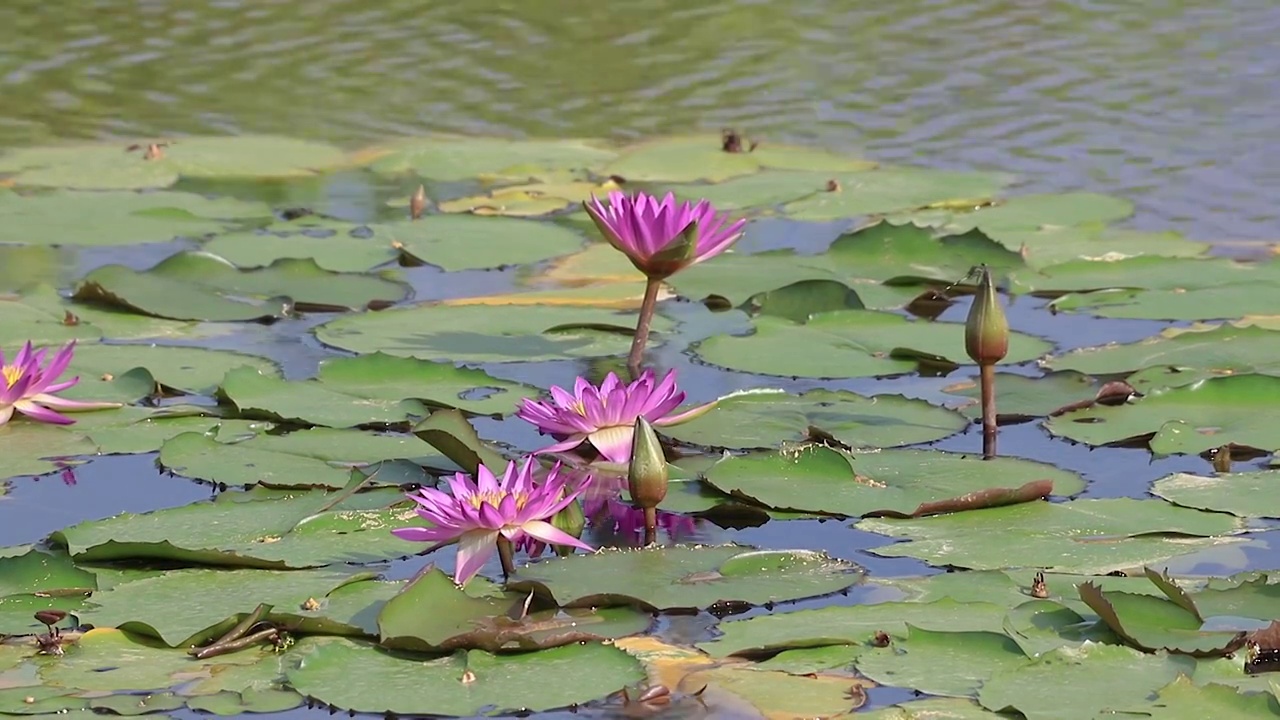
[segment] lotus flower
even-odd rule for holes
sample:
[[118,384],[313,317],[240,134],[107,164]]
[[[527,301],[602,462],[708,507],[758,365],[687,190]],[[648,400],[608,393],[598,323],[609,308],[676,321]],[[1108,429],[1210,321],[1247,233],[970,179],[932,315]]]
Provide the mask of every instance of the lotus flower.
[[663,279],[688,266],[705,260],[723,252],[742,236],[746,220],[742,219],[728,224],[726,216],[717,214],[709,201],[701,200],[697,204],[677,203],[673,194],[669,193],[660,201],[654,196],[641,192],[629,196],[619,191],[609,192],[607,205],[594,196],[583,205],[606,240],[629,258],[633,265],[651,279]]
[[541,484],[534,483],[535,461],[527,457],[521,466],[510,462],[500,480],[484,466],[478,467],[476,483],[464,472],[447,479],[450,493],[427,487],[407,496],[418,503],[417,514],[431,523],[431,527],[394,529],[392,533],[404,540],[435,543],[429,552],[455,540],[459,543],[454,581],[463,586],[477,573],[495,552],[499,535],[516,542],[526,535],[551,544],[572,546],[591,552],[593,548],[550,524],[548,520],[579,496],[585,486],[572,487],[558,464],[549,471]]
[[43,367],[46,350],[33,350],[32,342],[27,342],[8,365],[0,350],[0,425],[7,423],[17,411],[38,421],[64,425],[71,424],[76,421],[59,413],[120,407],[121,403],[81,402],[60,398],[53,394],[78,384],[79,377],[60,382],[54,382],[65,371],[73,356],[75,341],[73,340],[55,354],[47,366]]
[[556,385],[550,389],[552,399],[548,401],[523,400],[515,415],[537,426],[542,433],[551,435],[559,441],[537,452],[542,453],[562,452],[575,448],[587,441],[610,463],[627,463],[630,458],[636,417],[642,416],[652,425],[658,427],[672,426],[700,416],[715,406],[715,401],[678,413],[672,414],[687,395],[677,389],[675,370],[669,371],[663,380],[655,385],[655,376],[652,370],[645,370],[635,382],[625,386],[612,371],[597,388],[581,376],[575,382],[573,395]]

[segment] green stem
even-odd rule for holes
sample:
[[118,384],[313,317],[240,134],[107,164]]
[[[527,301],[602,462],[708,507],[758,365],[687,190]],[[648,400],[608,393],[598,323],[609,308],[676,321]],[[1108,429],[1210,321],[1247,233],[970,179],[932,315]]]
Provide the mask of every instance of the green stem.
[[644,546],[649,546],[656,543],[657,531],[657,523],[656,508],[652,507],[646,507],[643,509],[645,530],[644,535]]
[[651,277],[647,281],[644,297],[639,312],[639,316],[628,359],[627,367],[634,381],[640,374],[643,355],[649,336],[652,319],[656,306],[658,292],[661,286],[661,279]]
[[515,574],[514,559],[514,548],[510,540],[503,535],[499,535],[497,541],[497,545],[502,567],[504,577],[504,581],[509,580],[511,576]]
[[983,434],[983,459],[991,459],[997,456],[997,415],[995,397],[995,363],[985,363],[980,366],[980,388]]

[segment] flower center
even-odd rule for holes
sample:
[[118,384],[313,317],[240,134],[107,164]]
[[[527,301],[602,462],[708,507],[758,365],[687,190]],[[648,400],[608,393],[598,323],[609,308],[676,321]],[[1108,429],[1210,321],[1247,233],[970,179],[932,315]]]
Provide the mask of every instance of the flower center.
[[570,405],[570,409],[577,414],[582,417],[586,417],[586,412],[585,407],[583,401],[579,400]]
[[14,387],[23,374],[21,367],[10,365],[0,367],[0,378],[3,378],[6,389]]
[[495,509],[499,508],[504,498],[510,495],[514,498],[517,511],[521,509],[527,504],[529,497],[527,493],[518,492],[516,493],[510,493],[503,491],[494,491],[496,492],[478,493],[470,496],[469,500],[471,505],[478,510],[482,504],[488,504]]

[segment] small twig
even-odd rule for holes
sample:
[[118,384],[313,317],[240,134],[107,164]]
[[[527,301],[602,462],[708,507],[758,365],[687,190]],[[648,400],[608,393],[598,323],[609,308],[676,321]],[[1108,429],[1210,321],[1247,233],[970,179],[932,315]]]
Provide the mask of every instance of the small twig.
[[277,636],[280,631],[276,627],[271,627],[250,635],[228,642],[216,643],[192,653],[196,659],[205,659],[237,651]]
[[211,644],[202,648],[193,648],[188,652],[195,657],[203,657],[201,653],[209,649],[225,645],[236,641],[244,636],[267,614],[271,611],[273,605],[262,603],[230,630]]

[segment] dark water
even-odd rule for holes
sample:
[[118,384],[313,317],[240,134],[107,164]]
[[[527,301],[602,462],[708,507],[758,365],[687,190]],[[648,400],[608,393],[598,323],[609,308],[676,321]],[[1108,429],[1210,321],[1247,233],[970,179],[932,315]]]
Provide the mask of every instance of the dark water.
[[[1106,2],[1023,0],[799,0],[795,2],[608,0],[426,2],[334,0],[89,0],[57,6],[30,0],[5,0],[0,12],[0,145],[30,145],[63,139],[164,137],[186,134],[279,133],[359,146],[391,136],[446,131],[508,135],[594,136],[618,139],[735,126],[767,139],[825,145],[887,162],[1016,172],[1028,190],[1090,190],[1121,195],[1139,204],[1133,225],[1218,242],[1224,250],[1275,239],[1280,165],[1268,161],[1278,138],[1280,5],[1269,0]],[[75,486],[56,477],[18,479],[0,503],[0,546],[37,541],[55,529],[87,519],[184,504],[208,495],[209,488],[158,473],[150,456],[99,459],[77,470]],[[1171,472],[1209,469],[1200,457],[1153,460],[1144,450],[1093,450],[1052,440],[1033,424],[1006,429],[1001,449],[1084,473],[1091,497],[1142,495],[1151,481]],[[735,533],[704,525],[698,538],[826,550],[883,576],[927,572],[915,561],[880,559],[864,551],[889,541],[835,522],[776,522]],[[821,385],[942,400],[941,389],[961,377],[829,382],[768,380],[693,364],[676,341],[655,356],[659,367],[677,367],[693,401],[765,384],[801,390]],[[1062,349],[1149,336],[1161,325],[1048,315],[1038,301],[1021,303],[1010,313],[1013,328],[1048,336]],[[263,354],[282,362],[290,377],[306,377],[326,352],[305,331],[316,319],[246,329],[212,344]],[[447,276],[422,267],[407,272],[422,299],[503,291],[513,281],[509,273],[469,273]],[[319,190],[334,213],[360,220],[376,212],[370,188],[337,180]],[[494,375],[548,386],[592,370],[586,362],[488,368]],[[148,266],[168,250],[88,252],[75,260],[81,271],[108,261]],[[540,441],[526,427],[480,421],[480,434],[531,449]],[[1265,534],[1246,548],[1247,563],[1276,566],[1271,538]],[[974,452],[981,440],[972,432],[946,439],[936,447]],[[901,691],[879,688],[870,693],[873,705],[908,699]],[[767,230],[743,243],[746,250],[777,245]],[[665,621],[659,631],[674,637],[697,631]],[[394,576],[415,570],[412,561],[391,567]],[[856,594],[802,604],[859,601]],[[963,302],[942,319],[963,318]]]

